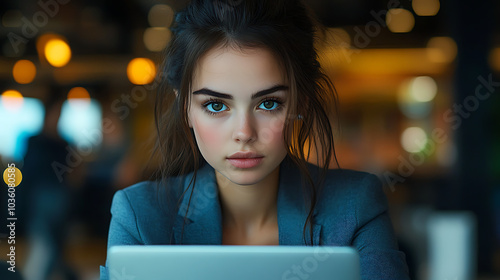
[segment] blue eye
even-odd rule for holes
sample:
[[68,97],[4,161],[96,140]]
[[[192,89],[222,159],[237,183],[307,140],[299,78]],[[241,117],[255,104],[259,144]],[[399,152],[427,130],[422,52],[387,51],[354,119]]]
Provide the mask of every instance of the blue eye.
[[211,112],[218,112],[223,111],[227,109],[227,106],[225,104],[217,102],[212,102],[208,104],[207,103],[206,108]]
[[275,110],[279,105],[280,104],[276,101],[272,100],[264,100],[259,106],[259,108],[266,110]]

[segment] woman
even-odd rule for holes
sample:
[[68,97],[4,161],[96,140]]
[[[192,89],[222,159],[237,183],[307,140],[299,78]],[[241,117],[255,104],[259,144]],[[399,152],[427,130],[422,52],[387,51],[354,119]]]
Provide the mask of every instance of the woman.
[[[155,110],[158,138],[155,152],[161,163],[156,182],[143,182],[116,193],[113,202],[108,246],[130,244],[228,244],[251,245],[319,245],[352,246],[359,250],[363,279],[408,279],[404,253],[398,251],[387,209],[387,203],[381,185],[376,176],[361,172],[328,168],[335,158],[332,129],[329,118],[330,107],[335,99],[334,88],[320,67],[314,45],[315,25],[311,14],[300,0],[249,0],[245,1],[193,0],[187,8],[177,14],[171,42],[166,52],[163,73],[167,79],[165,87],[159,91]],[[108,273],[105,267],[101,267],[101,278],[105,279]],[[306,161],[311,158],[316,158],[314,166]]]

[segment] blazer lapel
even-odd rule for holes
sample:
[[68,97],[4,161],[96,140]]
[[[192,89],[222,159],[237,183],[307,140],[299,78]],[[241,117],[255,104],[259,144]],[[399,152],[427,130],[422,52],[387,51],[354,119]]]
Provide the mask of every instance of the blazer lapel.
[[[192,197],[190,202],[190,195],[192,187],[188,189],[181,203],[175,223],[174,228],[175,244],[202,244],[211,245],[222,244],[222,225],[221,212],[214,170],[207,162],[203,167],[199,169],[197,175]],[[192,172],[185,178],[184,189],[187,188],[192,178]],[[183,229],[183,221],[187,210],[186,222]],[[184,233],[181,240],[182,229]]]
[[[303,233],[303,228],[310,208],[306,204],[306,194],[302,186],[302,176],[299,169],[291,159],[287,156],[280,166],[280,180],[278,194],[278,215],[279,241],[280,245],[305,245]],[[321,224],[313,224],[313,240],[315,246],[320,244]],[[309,225],[305,231],[307,243],[310,245],[309,232]],[[317,213],[315,209],[313,216]]]

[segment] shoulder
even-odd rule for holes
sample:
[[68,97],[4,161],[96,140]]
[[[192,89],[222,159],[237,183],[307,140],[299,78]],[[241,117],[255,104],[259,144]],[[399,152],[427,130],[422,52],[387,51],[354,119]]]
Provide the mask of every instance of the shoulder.
[[113,198],[111,209],[112,219],[110,227],[109,241],[109,245],[127,244],[132,242],[125,241],[124,235],[129,235],[133,237],[133,243],[142,244],[164,244],[169,242],[168,236],[169,228],[173,222],[177,213],[175,209],[177,198],[176,194],[167,190],[174,189],[174,182],[169,181],[167,186],[163,183],[151,181],[143,181],[116,192]]
[[381,182],[377,176],[371,173],[347,169],[332,169],[327,172],[323,186],[322,191],[325,196],[350,197],[354,195],[358,200],[363,200],[373,198],[373,196],[377,196],[383,195],[383,190]]
[[[182,194],[189,185],[193,178],[194,172],[182,175],[169,177],[159,181],[143,181],[116,192],[113,198],[111,210],[113,216],[118,215],[133,215],[137,218],[143,217],[147,220],[151,220],[150,216],[156,217],[157,215],[170,216],[177,214],[177,206]],[[197,184],[205,180],[209,180],[208,175],[210,170],[210,166],[204,166],[198,170],[196,179]]]
[[358,225],[388,210],[387,201],[381,182],[377,176],[367,172],[345,169],[332,169],[327,172],[324,182],[318,194],[318,200],[317,205],[320,216],[333,215],[343,215],[350,216],[355,220]]
[[[377,196],[384,193],[381,182],[377,176],[371,173],[348,169],[329,169],[326,174],[324,181],[320,188],[321,199],[331,200],[329,199],[351,198],[355,197],[362,200],[370,198],[375,195]],[[319,177],[319,172],[317,168],[310,174],[314,174],[317,177]]]
[[145,205],[151,205],[155,200],[156,195],[154,195],[158,193],[159,188],[156,182],[148,181],[143,181],[130,186],[124,189],[118,191],[114,194],[111,211],[114,215],[120,213],[113,213],[115,211],[119,209],[127,208],[131,208],[136,210],[141,208]]
[[143,221],[153,218],[157,215],[158,210],[160,207],[157,196],[159,188],[155,182],[145,181],[133,185],[121,190],[119,190],[114,194],[111,207],[112,221],[114,222],[118,222],[124,227],[136,228],[136,229],[140,230],[140,226]]
[[164,181],[146,181],[140,182],[118,191],[114,195],[111,209],[112,215],[119,215],[118,210],[122,211],[126,208],[130,208],[134,213],[136,215],[150,215],[150,212],[156,212],[166,205],[171,200],[176,201],[178,194],[175,190],[183,186],[183,177],[174,177]]

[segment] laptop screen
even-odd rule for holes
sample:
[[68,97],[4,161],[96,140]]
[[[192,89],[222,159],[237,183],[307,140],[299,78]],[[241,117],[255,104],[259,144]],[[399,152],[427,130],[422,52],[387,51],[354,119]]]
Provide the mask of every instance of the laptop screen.
[[359,256],[355,249],[348,247],[314,246],[260,246],[206,245],[156,245],[152,246],[134,245],[132,246],[117,246],[111,247],[108,253],[109,276],[111,280],[132,279],[136,280],[145,279],[152,280],[157,279],[204,280],[253,280],[257,279],[322,280],[330,279],[343,280],[360,280]]

